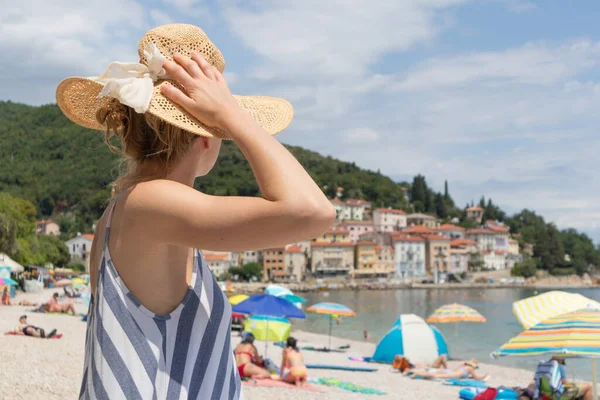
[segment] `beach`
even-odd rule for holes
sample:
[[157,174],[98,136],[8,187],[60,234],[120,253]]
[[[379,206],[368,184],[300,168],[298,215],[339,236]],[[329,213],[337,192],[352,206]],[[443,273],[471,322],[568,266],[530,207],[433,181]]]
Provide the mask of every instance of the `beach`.
[[[21,314],[28,314],[28,323],[40,326],[48,331],[54,327],[64,335],[60,340],[48,340],[17,336],[0,335],[0,399],[76,399],[79,392],[84,354],[85,324],[80,317],[32,313],[28,311],[34,307],[5,306],[0,308],[0,329],[4,332],[14,329]],[[331,364],[355,367],[377,367],[377,372],[358,372],[309,369],[309,376],[316,378],[333,378],[386,392],[386,395],[364,395],[333,387],[314,385],[320,392],[315,392],[290,388],[255,387],[243,386],[246,399],[356,399],[369,397],[384,399],[457,399],[459,388],[443,385],[439,382],[412,380],[390,370],[390,365],[363,363],[348,360],[349,355],[371,356],[376,346],[372,343],[333,337],[331,346],[351,345],[346,353],[330,353],[303,351],[305,362],[313,364]],[[480,372],[492,374],[488,384],[495,386],[521,386],[529,384],[533,375],[532,371],[487,364],[481,364]],[[294,330],[292,335],[298,339],[300,346],[312,345],[321,347],[327,345],[328,339],[325,335]],[[40,301],[50,297],[54,290],[48,289],[42,293],[18,295],[15,301],[26,299]],[[281,348],[268,344],[268,356],[278,365],[281,360]],[[256,341],[259,352],[264,353],[264,342]],[[234,346],[241,339],[235,331],[232,336]],[[84,304],[76,304],[77,312],[85,312]],[[460,364],[453,360],[451,366]]]

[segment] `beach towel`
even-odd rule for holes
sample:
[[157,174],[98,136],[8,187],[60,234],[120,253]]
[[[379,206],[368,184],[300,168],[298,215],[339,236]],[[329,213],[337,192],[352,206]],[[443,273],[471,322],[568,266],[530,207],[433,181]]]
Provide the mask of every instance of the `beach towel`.
[[374,372],[378,370],[376,368],[358,367],[340,366],[336,365],[314,364],[305,364],[306,368],[313,369],[325,369],[338,370],[358,372]]
[[[33,336],[22,335],[18,335],[13,331],[9,331],[11,332],[6,332],[5,335],[18,336],[32,337]],[[46,339],[58,339],[62,338],[63,334],[57,334],[52,337]]]
[[[320,352],[337,352],[341,353],[346,352],[346,350],[350,348],[350,347],[349,343],[348,345],[343,345],[335,347],[330,349],[323,347],[307,346],[303,346],[299,347],[299,350],[315,351]],[[282,342],[276,342],[275,345],[279,347],[284,347],[286,343]]]
[[487,388],[488,386],[485,382],[473,379],[461,379],[453,378],[444,381],[444,385],[454,386],[469,387],[483,388]]
[[309,378],[309,382],[323,385],[336,387],[356,393],[363,394],[385,395],[386,393],[377,389],[364,387],[348,382],[343,382],[338,379],[330,378]]
[[258,387],[256,386],[267,387],[283,387],[291,389],[304,390],[315,392],[320,392],[319,389],[307,383],[302,387],[301,387],[284,382],[280,380],[266,379],[250,379],[246,380],[242,380],[242,384],[246,386],[251,386]]

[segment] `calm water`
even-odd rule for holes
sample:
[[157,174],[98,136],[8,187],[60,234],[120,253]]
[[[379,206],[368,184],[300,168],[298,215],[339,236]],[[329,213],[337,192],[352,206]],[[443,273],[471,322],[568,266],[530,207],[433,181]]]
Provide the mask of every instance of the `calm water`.
[[[375,291],[340,291],[305,293],[300,294],[308,300],[308,305],[325,301],[341,303],[351,308],[357,313],[357,317],[344,318],[341,324],[333,326],[332,335],[355,340],[363,340],[363,331],[368,330],[370,337],[370,341],[376,343],[386,334],[400,314],[412,313],[426,318],[437,308],[448,303],[459,303],[475,308],[488,319],[486,324],[473,323],[443,324],[437,325],[447,339],[450,354],[452,358],[465,359],[473,357],[487,363],[527,368],[533,371],[542,357],[529,358],[525,357],[504,358],[499,360],[490,359],[489,354],[523,330],[512,313],[512,302],[534,295],[534,291],[529,289],[490,289],[448,290],[424,289],[420,290]],[[326,316],[311,313],[307,313],[307,321],[294,321],[294,326],[301,330],[328,334],[329,322]],[[590,360],[573,360],[568,362],[567,374],[578,378],[591,379]],[[575,291],[590,298],[600,301],[600,289],[580,289]],[[373,354],[357,354],[363,356],[370,356]],[[354,355],[350,349],[348,355]]]

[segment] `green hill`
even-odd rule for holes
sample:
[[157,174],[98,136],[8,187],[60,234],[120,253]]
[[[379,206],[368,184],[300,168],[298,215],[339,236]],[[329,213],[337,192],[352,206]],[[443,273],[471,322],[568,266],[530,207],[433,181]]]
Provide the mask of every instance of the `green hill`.
[[[109,196],[109,185],[118,174],[119,168],[117,157],[105,146],[100,133],[77,126],[64,117],[56,104],[37,107],[0,101],[0,165],[0,190],[31,201],[38,210],[38,217],[63,216],[61,223],[73,232],[90,230],[93,221],[100,216]],[[358,197],[368,199],[376,206],[389,206],[406,209],[408,205],[405,199],[402,186],[379,173],[362,169],[351,163],[343,162],[299,147],[287,146],[331,198],[339,185],[344,188],[345,197]],[[249,164],[233,142],[224,142],[218,164],[209,175],[197,180],[196,188],[210,194],[254,196],[260,194]]]

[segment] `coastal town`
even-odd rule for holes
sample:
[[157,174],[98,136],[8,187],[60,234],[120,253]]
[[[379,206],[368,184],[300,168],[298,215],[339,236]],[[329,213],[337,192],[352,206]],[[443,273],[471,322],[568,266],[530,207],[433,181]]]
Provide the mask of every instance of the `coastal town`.
[[[231,278],[230,269],[253,263],[262,266],[262,281],[297,282],[318,278],[342,278],[363,279],[382,278],[399,280],[404,283],[442,283],[450,281],[460,281],[468,272],[509,270],[525,256],[533,254],[533,246],[527,243],[521,248],[517,234],[511,234],[508,227],[499,221],[483,220],[484,210],[477,205],[466,209],[466,217],[479,227],[469,229],[461,227],[457,218],[446,222],[425,213],[408,213],[402,210],[390,208],[372,208],[370,201],[353,198],[343,201],[339,197],[331,200],[337,215],[335,223],[322,236],[276,248],[236,252],[225,252],[203,251],[204,259],[217,279]],[[89,255],[94,234],[80,234],[66,241],[72,260],[82,263],[89,272]],[[59,235],[60,231],[58,224],[49,219],[37,222],[38,233]]]

